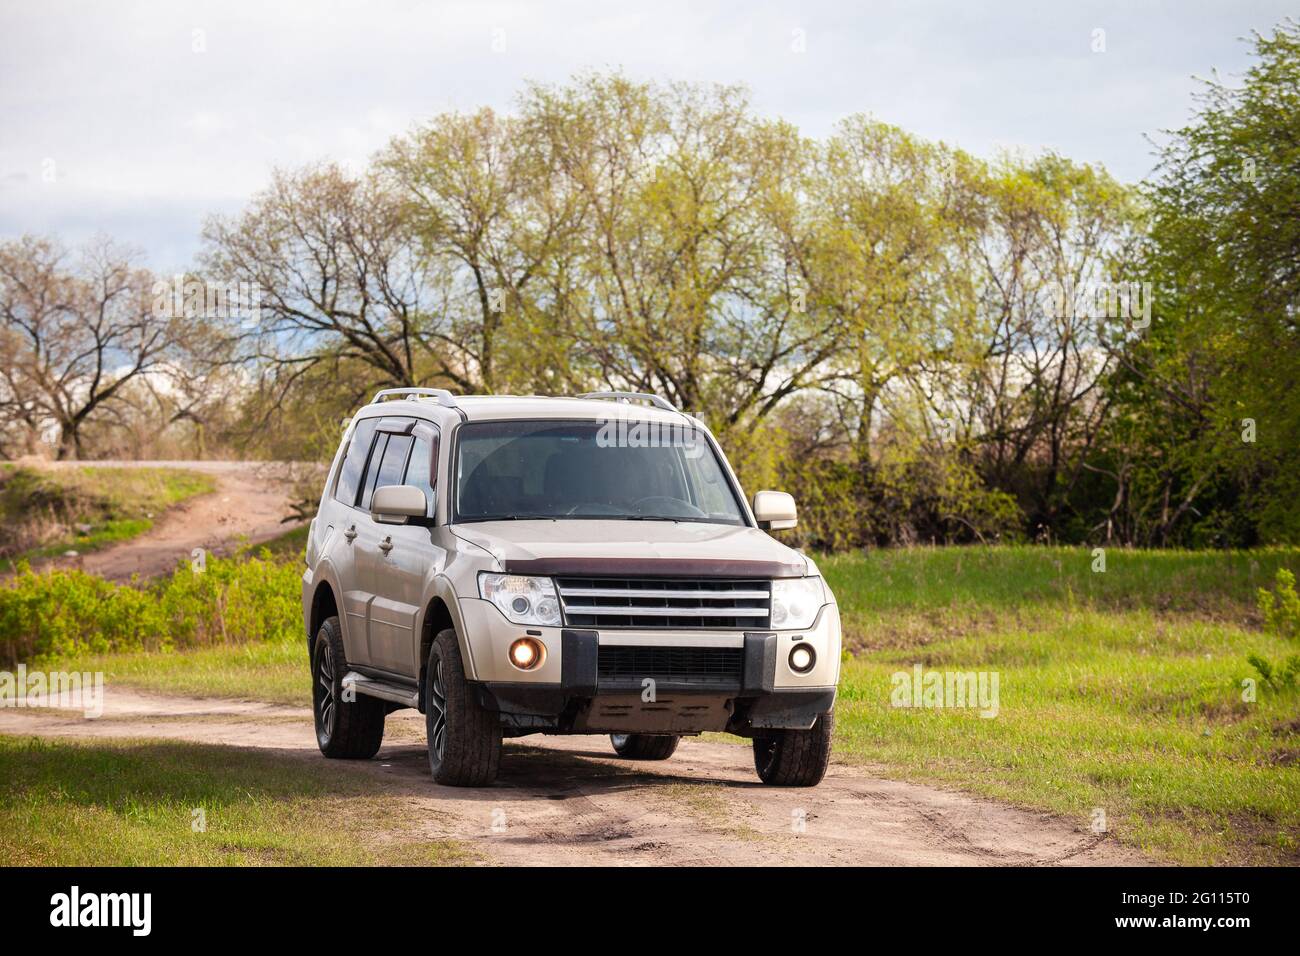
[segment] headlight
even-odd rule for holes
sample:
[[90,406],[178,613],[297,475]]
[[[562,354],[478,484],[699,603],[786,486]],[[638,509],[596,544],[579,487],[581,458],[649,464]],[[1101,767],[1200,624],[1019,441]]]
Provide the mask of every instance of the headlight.
[[549,578],[491,573],[479,573],[479,588],[481,597],[493,603],[512,623],[530,625],[557,626],[561,624],[560,607],[553,580]]
[[812,576],[802,578],[774,579],[771,583],[771,627],[775,629],[804,629],[812,626],[825,600],[821,577]]

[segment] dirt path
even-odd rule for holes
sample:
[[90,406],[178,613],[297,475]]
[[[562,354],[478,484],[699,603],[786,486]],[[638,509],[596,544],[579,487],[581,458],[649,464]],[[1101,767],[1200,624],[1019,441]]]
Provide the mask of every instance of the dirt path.
[[[270,462],[169,461],[93,462],[94,467],[158,467],[183,468],[214,476],[218,488],[212,493],[195,497],[168,510],[148,532],[133,539],[72,558],[58,558],[37,566],[77,567],[114,581],[126,581],[135,573],[149,578],[172,571],[180,560],[189,560],[195,548],[203,548],[210,554],[227,555],[245,540],[254,544],[274,537],[293,527],[280,522],[291,511],[286,479],[288,465]],[[87,463],[67,463],[70,467]]]
[[[1149,861],[1139,853],[1079,829],[1062,819],[932,787],[874,778],[857,768],[833,764],[825,782],[813,789],[771,789],[758,784],[748,747],[686,739],[671,760],[638,764],[616,758],[605,737],[531,737],[507,742],[497,785],[481,789],[442,788],[429,780],[422,717],[411,710],[389,716],[384,746],[374,761],[333,763],[339,773],[367,774],[379,788],[402,797],[412,818],[425,820],[429,837],[464,840],[491,862],[520,865],[1141,865]],[[0,733],[49,736],[160,738],[279,750],[286,759],[319,761],[310,715],[305,709],[256,703],[155,696],[109,687],[102,718],[88,721],[75,712],[26,708],[0,710]]]

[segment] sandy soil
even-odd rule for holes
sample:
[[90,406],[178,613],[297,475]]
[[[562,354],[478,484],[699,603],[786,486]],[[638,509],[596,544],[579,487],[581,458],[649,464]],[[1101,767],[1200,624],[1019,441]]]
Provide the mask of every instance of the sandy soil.
[[[373,761],[331,763],[338,773],[368,775],[376,788],[402,797],[411,818],[424,820],[430,838],[464,840],[488,862],[527,865],[1143,865],[1145,856],[1055,817],[931,787],[875,778],[862,769],[834,764],[822,785],[812,789],[770,789],[758,783],[748,746],[686,739],[670,760],[650,763],[619,760],[604,737],[530,737],[507,742],[498,783],[482,790],[445,788],[431,783],[425,755],[423,718],[411,710],[389,716],[384,747]],[[91,721],[67,709],[0,709],[0,733],[66,737],[164,738],[279,751],[286,760],[320,761],[308,710],[260,703],[165,697],[108,687],[103,717]]]
[[[172,571],[180,560],[188,561],[196,548],[206,549],[209,554],[226,555],[245,542],[256,543],[275,537],[294,526],[280,523],[291,511],[286,480],[288,465],[271,462],[177,461],[95,462],[94,467],[169,467],[189,469],[216,477],[217,491],[190,499],[167,511],[148,532],[136,538],[72,558],[62,557],[37,564],[38,569],[50,566],[77,567],[114,581],[126,581],[135,573],[149,578]],[[79,466],[88,463],[50,463],[44,467]]]

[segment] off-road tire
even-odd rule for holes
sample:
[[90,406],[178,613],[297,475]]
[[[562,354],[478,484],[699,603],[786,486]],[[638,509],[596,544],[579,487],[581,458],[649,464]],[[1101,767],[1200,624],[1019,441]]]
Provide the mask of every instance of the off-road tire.
[[663,760],[672,756],[681,740],[679,735],[621,734],[610,734],[611,744],[618,755],[629,759],[640,760]]
[[814,786],[821,782],[828,767],[834,724],[833,713],[819,716],[811,730],[782,730],[768,731],[753,738],[755,768],[763,783],[776,786]]
[[426,724],[430,767],[435,783],[450,786],[479,787],[489,785],[497,776],[502,748],[502,730],[497,715],[481,706],[472,686],[467,681],[455,630],[445,629],[437,635],[430,650],[425,679]]
[[312,648],[311,667],[313,685],[313,709],[318,746],[326,758],[369,759],[377,753],[382,743],[386,711],[385,702],[359,694],[350,702],[343,700],[342,680],[348,671],[339,619],[333,615],[322,623]]

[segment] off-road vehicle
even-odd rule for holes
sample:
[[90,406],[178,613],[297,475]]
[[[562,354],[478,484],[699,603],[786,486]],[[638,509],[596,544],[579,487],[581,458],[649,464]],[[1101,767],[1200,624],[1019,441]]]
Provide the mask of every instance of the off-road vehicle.
[[302,590],[318,743],[326,757],[370,759],[380,747],[387,713],[409,706],[425,714],[431,774],[441,784],[482,787],[497,775],[503,738],[536,734],[609,734],[617,755],[655,761],[671,756],[681,736],[722,730],[752,739],[755,767],[765,784],[809,786],[823,779],[830,749],[841,640],[837,603],[811,560],[766,533],[796,526],[795,504],[788,494],[760,490],[749,503],[706,426],[656,395],[607,391],[575,397],[454,396],[442,389],[382,390],[349,422],[309,531]]

